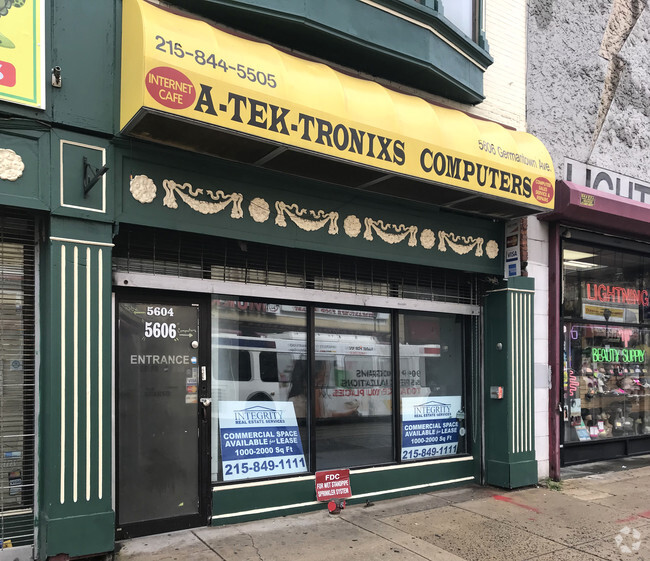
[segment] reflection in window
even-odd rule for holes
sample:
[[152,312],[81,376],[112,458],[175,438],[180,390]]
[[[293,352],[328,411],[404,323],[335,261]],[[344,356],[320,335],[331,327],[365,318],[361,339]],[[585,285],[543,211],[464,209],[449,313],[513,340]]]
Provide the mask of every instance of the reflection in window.
[[[474,23],[477,16],[478,4],[478,0],[437,0],[438,11],[440,12],[469,38],[475,41]],[[436,0],[414,0],[419,4],[426,6],[435,6]]]
[[315,391],[316,470],[334,468],[387,463],[394,460],[392,420],[392,377],[390,335],[391,331],[390,314],[364,310],[349,310],[325,308],[317,308],[315,315],[315,337],[316,355],[314,379]]
[[[448,314],[400,313],[395,326],[390,312],[367,309],[312,307],[314,320],[313,332],[307,329],[307,306],[287,304],[245,302],[214,297],[212,305],[212,481],[226,481],[275,476],[317,470],[354,467],[418,460],[467,452],[465,429],[465,349],[462,317]],[[275,429],[268,429],[269,420],[291,417],[297,444],[270,455],[270,441],[264,441]],[[394,403],[394,379],[399,381],[402,450],[396,450]],[[399,334],[399,376],[394,371],[393,336],[396,328]],[[314,346],[306,344],[311,336]]]
[[400,335],[399,355],[400,359],[400,388],[402,415],[402,445],[401,458],[405,461],[455,454],[466,451],[464,403],[464,352],[462,323],[460,317],[436,314],[401,313],[399,317]]
[[464,34],[473,39],[474,38],[475,0],[443,0],[443,15],[464,33]]
[[[304,308],[213,297],[212,304],[212,370],[211,393],[213,397],[212,418],[212,480],[217,481],[256,478],[303,472],[309,470],[306,395],[306,373],[303,367],[306,359],[306,317]],[[273,419],[284,421],[295,416],[295,420],[285,425],[273,424]],[[275,436],[268,435],[279,430],[285,431]]]

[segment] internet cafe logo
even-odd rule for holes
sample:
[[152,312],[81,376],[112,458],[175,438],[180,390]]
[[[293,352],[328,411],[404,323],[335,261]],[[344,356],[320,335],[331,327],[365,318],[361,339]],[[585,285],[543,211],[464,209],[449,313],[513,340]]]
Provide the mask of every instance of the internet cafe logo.
[[615,536],[616,545],[623,554],[631,554],[639,551],[641,544],[641,535],[638,530],[626,526],[620,530],[619,534]]
[[261,406],[253,406],[244,409],[234,410],[234,418],[236,424],[245,424],[249,425],[254,424],[284,424],[283,411]]

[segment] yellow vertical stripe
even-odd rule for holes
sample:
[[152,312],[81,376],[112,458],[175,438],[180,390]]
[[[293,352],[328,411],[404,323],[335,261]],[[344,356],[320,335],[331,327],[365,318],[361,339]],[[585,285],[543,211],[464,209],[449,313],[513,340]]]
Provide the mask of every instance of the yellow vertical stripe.
[[90,500],[91,480],[91,362],[92,358],[91,347],[91,264],[91,250],[89,246],[86,249],[86,344],[86,500]]
[[79,307],[78,303],[79,295],[78,246],[75,246],[73,253],[73,355],[73,467],[73,501],[77,503],[78,497],[78,441],[79,387],[79,383],[78,379],[79,375],[79,352],[78,348],[79,344],[79,328],[78,321]]
[[103,250],[99,248],[98,255],[98,261],[97,265],[98,269],[97,279],[98,293],[97,297],[98,307],[98,331],[97,338],[98,342],[97,371],[98,397],[98,425],[97,429],[98,433],[98,497],[102,499],[103,479],[103,379],[104,375],[103,368]]
[[60,375],[61,398],[60,417],[61,440],[60,463],[60,503],[64,505],[65,499],[65,483],[66,465],[65,461],[66,451],[66,332],[65,330],[66,324],[66,247],[63,243],[61,246],[61,266],[60,309],[61,318],[60,333],[61,340]]

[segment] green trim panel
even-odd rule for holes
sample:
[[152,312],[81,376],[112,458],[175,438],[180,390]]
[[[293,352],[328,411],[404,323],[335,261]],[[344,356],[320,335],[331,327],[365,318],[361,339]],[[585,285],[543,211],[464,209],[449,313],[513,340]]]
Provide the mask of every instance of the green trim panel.
[[41,269],[41,328],[43,352],[41,361],[39,439],[40,465],[48,468],[41,471],[39,486],[40,501],[39,526],[43,539],[39,539],[39,557],[43,558],[61,553],[75,556],[112,550],[114,531],[111,490],[112,481],[111,392],[111,245],[112,230],[111,225],[51,217],[48,241],[42,245],[43,262]]
[[12,162],[11,168],[0,175],[0,204],[10,206],[45,210],[49,207],[50,195],[49,151],[50,141],[50,136],[46,131],[28,130],[22,130],[17,128],[10,131],[6,130],[0,133],[0,149],[11,150],[13,153],[3,153],[2,158],[10,158]]
[[55,30],[47,39],[47,50],[52,52],[52,65],[61,67],[61,88],[51,88],[49,82],[49,70],[46,79],[47,95],[52,109],[53,121],[67,126],[109,134],[114,133],[115,117],[114,109],[119,101],[117,86],[119,74],[119,57],[116,45],[119,40],[117,22],[121,9],[121,1],[109,0],[94,0],[90,2],[76,0],[52,3],[51,29]]
[[[537,464],[535,457],[533,347],[534,335],[533,331],[534,319],[533,299],[534,295],[534,278],[515,277],[503,282],[501,286],[487,295],[485,299],[485,437],[486,483],[507,488],[514,488],[538,483]],[[503,399],[496,399],[490,394],[493,387],[503,387]]]
[[[435,463],[428,462],[365,470],[356,473],[351,469],[350,483],[353,495],[347,502],[351,504],[355,504],[416,494],[474,483],[477,459],[467,455],[451,462],[445,460]],[[314,477],[308,477],[297,480],[293,478],[248,486],[244,485],[216,487],[213,491],[213,525],[221,525],[296,513],[324,509],[326,504],[316,502]]]
[[[112,162],[113,149],[111,143],[102,138],[73,133],[68,131],[54,130],[52,136],[51,158],[52,162],[52,213],[95,221],[112,222],[114,213],[113,186],[115,175]],[[84,158],[90,167],[87,177],[92,178],[93,173],[104,165],[108,165],[108,171],[99,177],[95,184],[84,194],[85,171]]]
[[114,528],[114,515],[112,511],[44,520],[42,526],[44,533],[41,537],[40,544],[44,551],[39,555],[38,559],[45,559],[62,553],[67,555],[71,558],[110,552],[114,551],[114,541],[113,532],[107,532],[105,528]]

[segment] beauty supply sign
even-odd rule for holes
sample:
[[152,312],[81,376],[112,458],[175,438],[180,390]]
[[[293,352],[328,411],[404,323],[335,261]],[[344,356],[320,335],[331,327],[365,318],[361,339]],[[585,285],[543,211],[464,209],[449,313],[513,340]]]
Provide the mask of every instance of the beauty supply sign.
[[219,405],[219,427],[224,481],[229,481],[306,472],[306,465],[298,426],[292,402],[221,401]]
[[461,410],[461,396],[436,396],[427,398],[417,397],[408,397],[402,398],[402,441],[401,460],[413,460],[454,454],[457,453],[459,433],[462,436],[458,414]]

